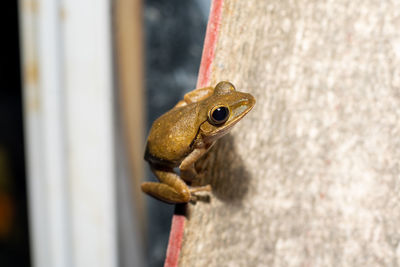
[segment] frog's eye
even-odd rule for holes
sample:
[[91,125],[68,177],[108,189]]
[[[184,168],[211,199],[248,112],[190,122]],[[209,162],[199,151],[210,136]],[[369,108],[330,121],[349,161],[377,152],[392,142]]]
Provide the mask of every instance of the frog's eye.
[[227,120],[229,117],[229,110],[227,107],[223,106],[217,106],[213,108],[210,113],[209,116],[210,119],[212,124],[216,125],[220,125],[227,121]]

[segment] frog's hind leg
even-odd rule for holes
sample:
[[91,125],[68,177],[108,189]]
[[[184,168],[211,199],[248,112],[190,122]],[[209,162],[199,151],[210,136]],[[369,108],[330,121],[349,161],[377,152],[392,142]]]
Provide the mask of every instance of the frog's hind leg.
[[172,169],[167,169],[163,170],[151,169],[157,177],[161,183],[153,182],[146,182],[141,184],[142,191],[156,198],[168,203],[188,203],[191,199],[191,195],[190,190],[186,184]]

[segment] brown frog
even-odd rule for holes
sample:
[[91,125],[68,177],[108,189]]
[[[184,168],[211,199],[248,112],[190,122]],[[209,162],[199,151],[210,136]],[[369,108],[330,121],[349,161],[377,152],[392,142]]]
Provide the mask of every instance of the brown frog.
[[[141,184],[142,191],[158,199],[168,203],[185,203],[195,198],[192,193],[200,191],[210,191],[211,186],[189,187],[186,182],[190,183],[198,174],[195,168],[196,161],[205,154],[216,141],[223,136],[252,109],[255,103],[255,98],[250,94],[237,91],[232,83],[223,80],[214,87],[196,89],[189,93],[172,109],[157,119],[153,124],[148,137],[145,154],[145,160],[149,162],[152,170],[160,182],[145,182]],[[180,168],[180,176],[174,172],[175,166]]]

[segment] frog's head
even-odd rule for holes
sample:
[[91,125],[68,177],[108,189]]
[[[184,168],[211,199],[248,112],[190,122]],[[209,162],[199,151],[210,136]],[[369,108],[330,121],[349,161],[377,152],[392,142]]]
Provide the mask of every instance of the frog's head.
[[237,91],[232,83],[226,81],[222,81],[217,84],[214,91],[214,94],[205,100],[203,108],[205,113],[207,111],[207,118],[200,126],[200,132],[204,141],[208,143],[216,140],[229,132],[229,130],[251,110],[255,104],[255,98],[250,94]]

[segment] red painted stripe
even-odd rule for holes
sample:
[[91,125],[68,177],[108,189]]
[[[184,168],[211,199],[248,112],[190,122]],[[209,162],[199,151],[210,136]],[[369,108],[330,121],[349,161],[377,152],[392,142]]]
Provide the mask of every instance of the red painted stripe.
[[207,27],[205,39],[203,48],[203,52],[199,71],[197,84],[196,88],[200,88],[208,86],[210,82],[212,69],[211,67],[214,59],[217,40],[219,29],[221,22],[222,8],[223,4],[223,0],[213,0]]
[[178,266],[178,260],[182,242],[185,220],[185,216],[183,215],[174,215],[172,221],[171,229],[168,246],[166,259],[164,265],[164,267],[174,267]]
[[[210,12],[206,33],[203,49],[202,57],[198,76],[197,87],[198,88],[209,86],[212,69],[212,63],[214,59],[217,40],[219,29],[221,22],[222,8],[224,0],[213,0]],[[181,249],[185,223],[185,215],[175,213],[172,220],[171,229],[164,267],[177,267],[178,265],[179,256]]]

